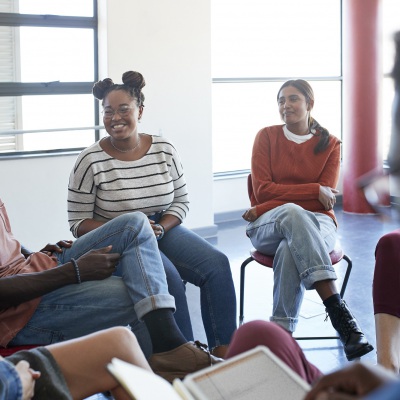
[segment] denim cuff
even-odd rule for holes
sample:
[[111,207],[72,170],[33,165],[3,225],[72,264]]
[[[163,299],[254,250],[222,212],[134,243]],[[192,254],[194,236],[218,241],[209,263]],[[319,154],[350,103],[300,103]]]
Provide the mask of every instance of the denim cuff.
[[307,291],[308,290],[314,289],[314,284],[319,281],[326,280],[336,280],[337,276],[334,269],[331,265],[322,266],[314,267],[309,268],[300,275],[300,277]]
[[174,297],[168,294],[157,294],[159,295],[150,296],[142,300],[135,304],[134,308],[138,318],[142,320],[143,316],[150,312],[158,309],[167,308],[173,309],[174,312],[176,310],[175,301]]
[[0,360],[0,399],[15,400],[22,400],[23,390],[22,383],[18,374],[13,364],[5,360]]
[[278,317],[270,316],[270,321],[275,323],[279,325],[283,328],[290,333],[293,333],[296,329],[297,324],[298,322],[298,318],[282,317]]

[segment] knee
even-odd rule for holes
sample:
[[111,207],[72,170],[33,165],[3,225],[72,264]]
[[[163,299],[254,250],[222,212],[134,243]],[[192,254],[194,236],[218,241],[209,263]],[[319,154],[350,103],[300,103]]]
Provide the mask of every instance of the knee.
[[149,224],[148,218],[147,217],[144,213],[140,212],[129,212],[131,213],[127,213],[117,216],[119,217],[114,218],[114,220],[122,221],[123,222],[127,225],[139,226],[145,223]]
[[282,339],[285,339],[285,335],[288,336],[287,340],[293,340],[288,332],[287,332],[278,325],[272,322],[261,320],[254,320],[243,325],[236,330],[232,339],[229,349],[229,358],[235,355],[251,349],[259,345],[265,346],[271,349],[275,349]]
[[225,254],[221,252],[216,250],[215,253],[214,257],[215,259],[215,264],[219,265],[221,269],[225,271],[228,270],[230,271],[230,263],[228,258]]
[[108,347],[116,349],[120,349],[124,350],[128,348],[133,348],[139,345],[135,335],[131,331],[128,327],[119,326],[118,327],[114,327],[104,331],[105,341]]
[[231,270],[230,263],[228,258],[225,254],[221,252],[214,248],[212,256],[208,263],[210,267],[210,272],[213,274],[217,274],[225,277],[227,276],[231,276]]
[[288,203],[281,206],[280,207],[280,218],[281,220],[286,222],[287,221],[291,222],[295,227],[297,224],[301,224],[304,219],[306,214],[304,209],[300,206],[296,204],[292,203]]
[[396,251],[400,259],[400,253],[398,250],[400,246],[400,230],[398,231],[391,232],[381,237],[378,242],[376,248],[376,254],[382,253],[385,254],[396,254]]
[[154,236],[154,234],[150,224],[148,218],[144,213],[140,212],[131,212],[129,213],[123,214],[117,217],[110,221],[115,223],[120,227],[124,227],[125,231],[150,235]]
[[249,337],[257,338],[258,342],[257,344],[264,345],[268,346],[268,340],[273,339],[282,335],[285,331],[278,325],[276,323],[262,320],[255,320],[244,324],[238,329],[236,334],[240,337],[245,338],[251,338]]

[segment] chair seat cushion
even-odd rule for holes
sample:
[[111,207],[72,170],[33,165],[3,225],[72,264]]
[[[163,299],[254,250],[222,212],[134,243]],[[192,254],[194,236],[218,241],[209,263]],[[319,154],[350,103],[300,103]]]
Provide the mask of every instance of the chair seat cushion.
[[[256,261],[262,265],[268,267],[272,268],[274,256],[268,255],[266,255],[260,252],[253,248],[250,252],[251,257]],[[343,256],[343,252],[339,243],[338,241],[335,245],[335,247],[330,254],[331,261],[333,265],[337,263],[342,260]]]
[[272,268],[273,264],[274,257],[269,255],[266,255],[254,249],[253,248],[250,252],[250,254],[254,260],[261,264],[261,265]]
[[11,355],[19,351],[24,350],[28,350],[40,346],[38,345],[23,345],[21,346],[17,346],[6,348],[4,348],[0,347],[0,356],[6,357]]

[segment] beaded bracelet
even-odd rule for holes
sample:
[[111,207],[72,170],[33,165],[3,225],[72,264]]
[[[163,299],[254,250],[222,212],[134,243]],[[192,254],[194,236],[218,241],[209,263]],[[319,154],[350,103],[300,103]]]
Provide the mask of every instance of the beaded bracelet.
[[72,259],[70,260],[73,265],[75,269],[77,281],[78,284],[81,284],[81,281],[80,272],[77,262],[74,258],[70,258]]

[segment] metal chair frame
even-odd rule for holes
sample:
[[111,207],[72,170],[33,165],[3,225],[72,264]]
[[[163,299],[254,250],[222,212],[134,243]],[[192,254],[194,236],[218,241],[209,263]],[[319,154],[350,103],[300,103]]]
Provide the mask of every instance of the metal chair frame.
[[[239,325],[242,325],[244,320],[244,297],[245,275],[245,270],[247,265],[253,261],[255,261],[259,264],[272,269],[273,256],[267,256],[255,250],[252,250],[249,257],[241,264],[240,277],[240,289],[239,312]],[[334,251],[337,258],[333,260],[333,265],[338,264],[341,260],[345,260],[347,262],[347,266],[345,274],[341,288],[340,293],[341,298],[345,297],[344,296],[352,268],[352,260],[338,248]],[[339,336],[307,336],[305,337],[296,337],[296,340],[312,340],[335,339],[339,339]],[[264,260],[268,260],[269,259],[270,263],[265,263]],[[332,258],[332,252],[331,254],[331,260]],[[259,261],[263,260],[263,262]]]

